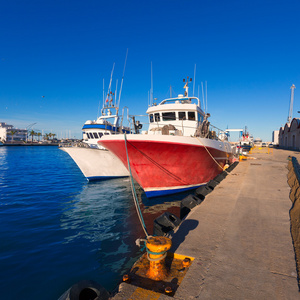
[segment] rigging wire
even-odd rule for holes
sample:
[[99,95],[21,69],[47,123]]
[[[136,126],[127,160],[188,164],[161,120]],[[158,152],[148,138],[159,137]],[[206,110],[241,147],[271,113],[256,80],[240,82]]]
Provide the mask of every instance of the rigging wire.
[[196,137],[199,141],[201,144],[205,149],[210,156],[213,160],[223,171],[226,171],[226,173],[231,175],[228,171],[227,172],[225,168],[225,170],[223,168],[216,160],[209,151],[202,141],[197,137]]
[[128,152],[127,143],[126,133],[124,133],[124,137],[126,154],[127,158],[128,168],[130,175],[130,179],[131,187],[133,198],[137,213],[139,219],[143,230],[144,230],[145,234],[147,238],[149,237],[144,220],[142,214],[137,198],[137,196],[136,191],[134,186],[132,174],[130,164]]

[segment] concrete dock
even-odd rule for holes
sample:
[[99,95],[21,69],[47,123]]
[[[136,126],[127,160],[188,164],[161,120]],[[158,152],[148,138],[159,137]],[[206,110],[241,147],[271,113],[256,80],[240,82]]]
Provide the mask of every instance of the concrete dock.
[[[290,188],[287,182],[287,159],[289,155],[294,156],[300,161],[300,154],[296,152],[274,149],[273,154],[251,154],[255,159],[240,162],[236,168],[208,195],[202,203],[193,209],[173,235],[171,252],[193,257],[195,258],[173,298],[185,300],[190,299],[300,299],[298,287],[295,257],[290,230],[290,220],[289,213],[292,203],[289,197]],[[120,286],[120,292],[112,299],[172,299],[166,295],[139,295],[134,286],[122,282]]]

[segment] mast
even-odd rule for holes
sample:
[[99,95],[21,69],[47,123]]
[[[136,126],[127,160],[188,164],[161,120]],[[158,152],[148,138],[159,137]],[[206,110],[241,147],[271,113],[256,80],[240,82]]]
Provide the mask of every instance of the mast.
[[[100,108],[101,100],[99,100],[98,110],[97,115],[97,120],[99,118]],[[103,108],[104,106],[104,78],[103,80]]]
[[103,79],[103,108],[105,104],[105,91],[104,78]]
[[196,71],[196,65],[195,63],[194,72],[194,76],[193,89],[193,96],[194,98],[195,89],[195,85]]
[[118,83],[118,79],[116,80],[116,84],[115,97],[115,104],[114,105],[116,106],[117,92]]
[[120,103],[120,101],[122,90],[123,83],[125,71],[127,59],[128,53],[128,48],[127,48],[125,60],[123,72],[123,74],[121,82],[120,91],[119,96],[118,103],[117,107],[119,107]]
[[113,67],[111,73],[111,74],[108,90],[107,97],[109,97],[111,89],[112,78],[115,65],[115,64],[114,62]]

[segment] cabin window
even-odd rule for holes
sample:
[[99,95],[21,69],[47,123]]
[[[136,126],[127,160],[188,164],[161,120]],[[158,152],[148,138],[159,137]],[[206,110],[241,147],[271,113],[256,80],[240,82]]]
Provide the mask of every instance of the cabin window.
[[198,121],[202,123],[203,121],[203,117],[200,113],[196,114],[198,115]]
[[109,132],[105,132],[104,135],[109,135]]
[[94,138],[98,139],[99,138],[97,133],[95,132],[93,133],[94,137]]
[[153,114],[151,114],[150,113],[149,118],[151,124],[154,120],[153,117]]
[[100,132],[98,134],[100,139],[103,135],[104,134]]
[[160,117],[159,113],[156,113],[154,114],[155,122],[159,122],[160,121]]
[[186,113],[184,112],[179,112],[178,114],[179,120],[186,120]]
[[167,121],[176,120],[175,112],[165,112],[167,113],[162,113],[162,117],[163,121]]
[[90,134],[88,133],[86,133],[89,139],[91,139]]
[[95,138],[94,137],[92,133],[89,133],[89,138],[91,139]]
[[188,120],[195,120],[195,112],[188,112]]

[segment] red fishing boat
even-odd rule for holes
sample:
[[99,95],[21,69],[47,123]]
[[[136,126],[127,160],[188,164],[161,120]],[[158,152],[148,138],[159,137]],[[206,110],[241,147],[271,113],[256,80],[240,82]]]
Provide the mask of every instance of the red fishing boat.
[[211,126],[208,120],[209,114],[205,114],[201,108],[200,101],[197,97],[188,97],[188,79],[185,85],[185,94],[177,97],[163,100],[160,104],[149,107],[147,111],[150,123],[148,131],[141,134],[130,134],[105,136],[98,142],[103,146],[108,149],[121,160],[131,173],[133,177],[145,191],[147,197],[152,197],[170,194],[196,188],[205,184],[223,171],[224,166],[231,163],[233,158],[232,150],[225,133]]

